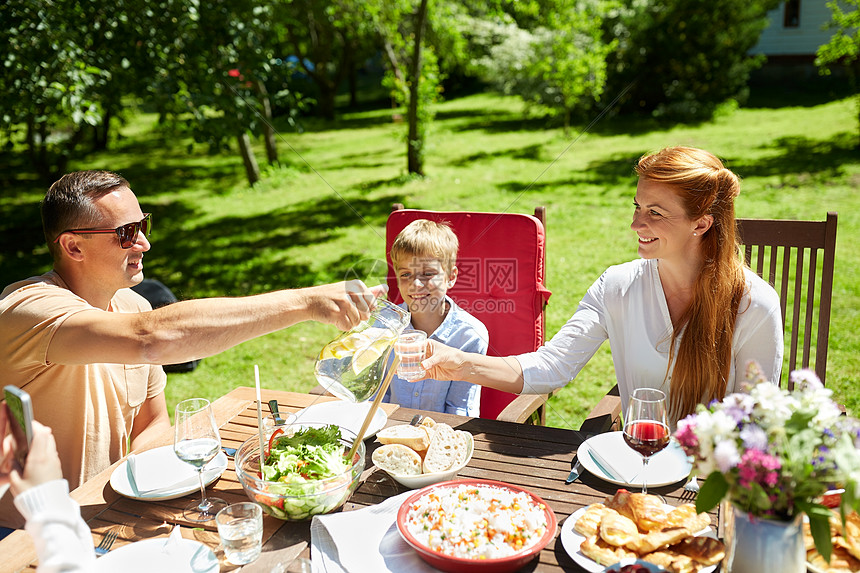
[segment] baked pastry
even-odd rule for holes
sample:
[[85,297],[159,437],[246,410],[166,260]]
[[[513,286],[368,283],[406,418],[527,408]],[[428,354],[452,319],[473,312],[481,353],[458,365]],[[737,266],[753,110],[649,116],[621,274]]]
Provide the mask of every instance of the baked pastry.
[[666,527],[682,527],[689,530],[690,534],[694,535],[709,526],[711,522],[710,514],[705,513],[697,514],[693,504],[682,504],[669,512],[666,517]]
[[625,559],[637,557],[635,553],[622,547],[616,547],[607,543],[598,536],[593,536],[583,540],[579,548],[580,552],[600,565],[611,565]]
[[605,505],[632,519],[642,532],[662,529],[666,524],[666,512],[663,508],[662,501],[656,496],[639,493],[631,493],[624,489],[619,489],[613,497],[605,501]]
[[610,511],[603,503],[596,503],[588,506],[583,514],[579,518],[573,527],[574,531],[587,538],[598,535],[601,520],[604,513]]
[[717,565],[725,556],[725,544],[716,538],[705,536],[699,537],[688,537],[677,543],[672,545],[670,549],[675,552],[689,557],[704,566]]
[[662,550],[657,552],[647,554],[640,557],[642,559],[651,563],[655,564],[672,573],[694,573],[700,570],[700,566],[695,561],[688,557],[669,550]]
[[641,536],[636,545],[627,547],[635,550],[639,555],[653,552],[659,549],[668,547],[677,543],[687,538],[691,535],[687,529],[678,527],[655,531],[651,531],[646,534]]
[[618,547],[622,546],[633,549],[638,542],[640,537],[639,531],[635,523],[627,517],[622,515],[615,511],[608,510],[602,514],[599,529],[599,537],[611,545]]

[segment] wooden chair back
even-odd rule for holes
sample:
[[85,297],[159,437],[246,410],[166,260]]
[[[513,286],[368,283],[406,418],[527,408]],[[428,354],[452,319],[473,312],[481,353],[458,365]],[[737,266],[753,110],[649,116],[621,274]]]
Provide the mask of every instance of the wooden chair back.
[[786,356],[782,377],[789,389],[788,375],[793,369],[813,367],[820,380],[825,384],[837,226],[837,212],[828,212],[825,221],[753,219],[737,219],[738,235],[747,264],[760,276],[771,284],[779,294],[782,318],[785,330]]
[[[782,371],[782,381],[787,388],[793,389],[789,378],[790,372],[798,368],[808,368],[812,365],[821,382],[825,384],[836,241],[837,213],[829,211],[824,221],[755,219],[737,219],[738,240],[742,247],[745,260],[750,268],[774,287],[779,296],[787,350]],[[591,411],[581,426],[581,431],[602,432],[615,428],[622,408],[616,384]]]

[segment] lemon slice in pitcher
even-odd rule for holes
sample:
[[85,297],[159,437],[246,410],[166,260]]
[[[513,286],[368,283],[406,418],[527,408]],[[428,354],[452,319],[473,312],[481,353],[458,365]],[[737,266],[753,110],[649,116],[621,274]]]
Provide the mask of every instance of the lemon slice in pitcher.
[[357,375],[376,362],[386,351],[391,345],[394,339],[392,336],[379,336],[364,348],[355,351],[355,355],[352,362],[352,370]]

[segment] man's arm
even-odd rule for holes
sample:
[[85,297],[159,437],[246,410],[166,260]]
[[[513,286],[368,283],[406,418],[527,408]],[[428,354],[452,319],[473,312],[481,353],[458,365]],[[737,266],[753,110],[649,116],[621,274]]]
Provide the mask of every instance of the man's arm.
[[177,302],[149,312],[137,313],[114,313],[95,310],[78,312],[67,319],[60,327],[51,342],[47,355],[48,362],[64,364],[108,363],[139,364],[174,364],[211,356],[247,340],[309,320],[332,324],[343,330],[348,330],[369,316],[374,299],[386,291],[383,285],[369,289],[359,280],[294,290],[285,290],[238,298],[213,298]]
[[170,428],[170,421],[165,398],[164,391],[157,395],[146,399],[143,403],[138,413],[135,417],[131,434],[131,450],[134,450],[151,440]]

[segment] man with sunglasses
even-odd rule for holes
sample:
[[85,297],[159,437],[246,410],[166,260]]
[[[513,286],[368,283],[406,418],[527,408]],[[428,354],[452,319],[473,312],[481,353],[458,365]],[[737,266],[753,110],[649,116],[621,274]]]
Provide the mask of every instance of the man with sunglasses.
[[[28,390],[34,402],[34,415],[54,430],[65,476],[73,489],[125,455],[127,439],[133,450],[170,425],[164,394],[166,376],[161,366],[207,357],[245,341],[309,319],[331,324],[346,331],[368,316],[375,297],[385,291],[384,285],[368,289],[360,280],[242,297],[182,301],[153,310],[147,301],[129,288],[143,281],[143,257],[151,247],[148,237],[153,224],[150,214],[143,213],[126,179],[108,171],[85,171],[65,175],[51,186],[41,204],[44,232],[54,263],[51,272],[9,285],[0,295],[0,366],[6,383]],[[0,506],[1,524],[10,513]]]

